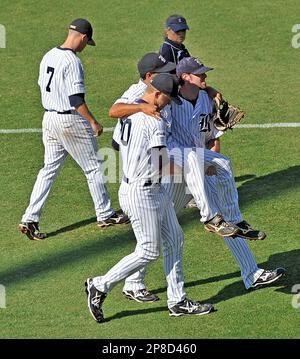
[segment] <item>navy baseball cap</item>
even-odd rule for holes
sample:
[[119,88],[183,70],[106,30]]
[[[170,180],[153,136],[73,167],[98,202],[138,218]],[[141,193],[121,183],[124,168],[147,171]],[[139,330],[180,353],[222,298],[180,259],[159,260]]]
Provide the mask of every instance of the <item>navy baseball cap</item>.
[[185,18],[179,15],[171,15],[166,21],[166,27],[168,27],[170,28],[175,32],[183,30],[189,30],[189,28],[188,26]]
[[138,63],[137,67],[141,77],[143,78],[146,74],[147,72],[156,73],[167,73],[175,70],[176,68],[176,64],[172,62],[168,62],[162,55],[155,53],[147,53],[147,54],[143,56],[141,60]]
[[163,73],[156,75],[150,83],[153,87],[169,97],[177,104],[181,105],[182,103],[178,95],[178,92],[179,82],[177,77],[171,74],[167,73]]
[[69,26],[69,29],[80,32],[82,34],[86,34],[88,38],[88,40],[87,44],[92,46],[96,46],[95,42],[92,38],[93,33],[93,29],[92,26],[89,21],[85,20],[87,19],[78,18],[73,21],[72,22]]
[[205,73],[214,69],[210,67],[207,67],[198,59],[194,57],[187,57],[185,58],[184,58],[177,64],[176,71],[177,76],[180,78],[183,73],[198,75]]

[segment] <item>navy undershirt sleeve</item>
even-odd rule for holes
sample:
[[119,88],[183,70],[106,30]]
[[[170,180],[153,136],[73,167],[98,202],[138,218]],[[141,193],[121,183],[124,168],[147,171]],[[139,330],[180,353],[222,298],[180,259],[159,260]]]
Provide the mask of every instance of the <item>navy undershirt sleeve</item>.
[[79,93],[77,94],[76,94],[69,96],[70,105],[73,107],[77,108],[79,106],[84,103],[85,103],[85,94],[83,93]]

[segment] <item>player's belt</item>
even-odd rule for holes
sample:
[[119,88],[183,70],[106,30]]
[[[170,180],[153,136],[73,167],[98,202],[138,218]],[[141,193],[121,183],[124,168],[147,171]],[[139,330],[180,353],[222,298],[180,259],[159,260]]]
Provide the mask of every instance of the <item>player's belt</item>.
[[61,112],[53,110],[53,111],[52,110],[50,111],[46,109],[45,110],[46,112],[50,112],[54,112],[58,114],[72,114],[72,111],[70,110],[65,111]]
[[[161,177],[158,182],[154,182],[150,179],[146,180],[143,186],[150,186],[154,184],[161,183]],[[128,177],[123,176],[123,181],[129,184],[130,183],[132,182],[127,178]]]

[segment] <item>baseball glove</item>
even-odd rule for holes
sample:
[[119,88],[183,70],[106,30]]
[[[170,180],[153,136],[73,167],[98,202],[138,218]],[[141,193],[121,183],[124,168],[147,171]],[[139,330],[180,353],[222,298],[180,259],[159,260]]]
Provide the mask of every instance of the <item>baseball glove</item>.
[[221,131],[225,131],[229,129],[232,129],[235,125],[241,121],[245,114],[245,112],[239,109],[239,108],[232,105],[228,104],[228,102],[224,100],[223,100],[219,103],[220,104],[216,103],[216,112],[214,115],[212,120],[214,125],[217,130]]

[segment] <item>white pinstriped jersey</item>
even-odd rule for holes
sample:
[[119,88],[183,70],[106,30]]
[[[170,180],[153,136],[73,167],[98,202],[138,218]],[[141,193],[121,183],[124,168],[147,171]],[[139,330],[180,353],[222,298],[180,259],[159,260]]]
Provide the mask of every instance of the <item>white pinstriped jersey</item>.
[[[224,133],[212,127],[211,123],[205,121],[207,117],[199,115],[206,115],[212,113],[212,102],[204,91],[200,91],[195,109],[190,102],[183,100],[183,105],[177,107],[179,118],[175,118],[175,121],[169,120],[172,127],[172,133],[183,146],[191,147],[196,139],[205,148],[205,144],[209,139],[218,137]],[[240,266],[241,272],[247,290],[264,270],[258,268],[255,259],[246,242],[243,238],[238,237],[233,240],[231,237],[227,238],[223,237],[225,242],[231,251]],[[132,281],[126,279],[126,290],[145,289],[144,280],[145,271],[141,271],[132,276]],[[120,99],[116,102],[133,103],[143,95],[146,85],[140,87],[141,92],[135,98],[134,93],[135,87],[131,87],[124,94],[130,95]],[[170,187],[174,189],[167,189],[167,192],[172,196],[174,203],[178,202],[180,207],[180,193],[185,196],[185,189],[181,189],[177,190],[173,183]],[[207,193],[212,196],[219,206],[220,199],[215,188],[215,181],[206,181],[206,185],[212,186],[213,190]],[[188,136],[188,140],[184,138],[184,134],[191,132],[196,135]],[[204,121],[191,121],[194,114],[194,119],[204,117]],[[173,112],[177,105],[172,102]],[[205,133],[204,139],[200,133]],[[185,112],[187,115],[185,119],[183,115]],[[214,152],[208,151],[212,156]],[[132,93],[128,92],[132,88]],[[215,175],[210,178],[215,179]],[[226,203],[231,203],[231,201],[226,201]],[[182,127],[183,120],[185,121]],[[202,126],[198,127],[200,123]],[[199,136],[197,135],[200,130]],[[132,86],[138,86],[137,84]]]
[[85,93],[84,80],[84,74],[82,64],[80,60],[72,50],[59,48],[56,47],[45,54],[41,62],[38,83],[40,87],[43,107],[48,110],[53,110],[59,112],[67,111],[75,108],[70,105],[69,96],[79,93]]
[[217,138],[222,134],[213,127],[211,123],[211,115],[213,111],[213,103],[205,91],[201,90],[199,93],[195,106],[190,102],[181,97],[182,104],[178,105],[173,102],[171,106],[170,117],[167,121],[171,123],[171,137],[168,137],[167,143],[169,149],[176,147],[183,148],[200,147],[204,148],[207,141],[212,138]]
[[122,157],[123,170],[124,176],[128,178],[132,182],[141,179],[151,179],[158,176],[159,168],[154,168],[151,162],[151,149],[155,147],[166,147],[166,139],[165,126],[163,121],[158,121],[152,117],[140,112],[120,120],[120,140],[119,144]]
[[[140,79],[138,83],[136,84],[131,85],[128,90],[125,91],[119,99],[115,101],[115,104],[120,103],[132,104],[143,96],[147,87],[147,85]],[[113,138],[118,144],[120,141],[120,120],[118,120],[118,122],[115,128],[113,136]]]
[[[209,140],[213,138],[217,138],[223,134],[221,131],[217,131],[212,125],[210,121],[211,117],[210,115],[213,111],[213,103],[205,91],[201,90],[199,93],[195,107],[188,101],[182,98],[182,105],[176,105],[173,101],[171,106],[166,106],[163,111],[165,115],[166,121],[171,128],[167,128],[167,145],[169,149],[176,147],[182,148],[199,147],[204,147]],[[124,103],[131,104],[142,97],[147,87],[147,85],[141,80],[136,84],[131,85],[115,103]],[[119,120],[113,135],[113,139],[118,143],[120,142],[120,122]]]
[[115,101],[115,105],[117,103],[126,103],[130,104],[139,99],[143,96],[147,87],[147,86],[143,81],[141,78],[137,84],[135,84],[131,85],[122,95],[119,99]]
[[212,122],[212,114],[214,111],[214,104],[212,99],[208,95],[206,91],[200,89],[198,99],[193,115],[195,118],[199,115],[199,124],[201,136],[201,144],[200,142],[201,147],[205,147],[205,144],[211,139],[220,137],[224,132],[217,130],[214,126]]

